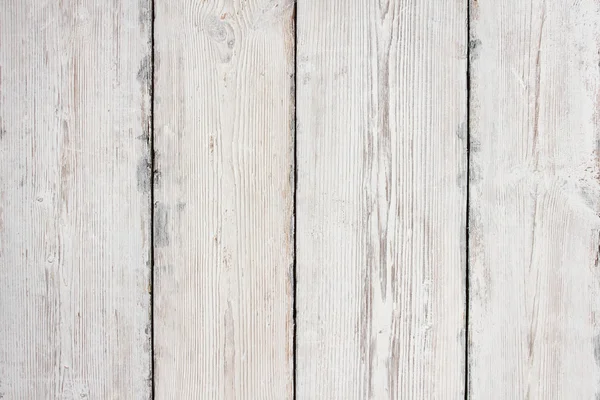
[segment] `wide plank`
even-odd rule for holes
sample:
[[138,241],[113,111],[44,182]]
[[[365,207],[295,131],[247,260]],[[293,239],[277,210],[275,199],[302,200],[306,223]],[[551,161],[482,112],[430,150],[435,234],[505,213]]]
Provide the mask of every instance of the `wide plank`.
[[600,219],[599,152],[600,34],[600,4],[594,0],[555,2],[540,0],[472,1],[471,16],[470,205],[470,231],[469,394],[472,399],[600,399],[600,290],[599,239]]
[[297,208],[297,393],[298,399],[407,399],[462,398],[464,390],[465,321],[467,150],[466,131],[467,1],[401,0],[359,1],[333,0],[329,1],[299,1],[297,13],[297,145],[298,167]]
[[150,1],[63,1],[5,0],[0,3],[0,283],[0,399],[149,399],[151,389],[149,261],[150,255],[149,114]]
[[294,59],[293,2],[289,0],[156,0],[155,41],[155,197],[154,212],[155,280],[154,303],[156,399],[291,399],[293,395],[292,296],[293,240],[293,88]]

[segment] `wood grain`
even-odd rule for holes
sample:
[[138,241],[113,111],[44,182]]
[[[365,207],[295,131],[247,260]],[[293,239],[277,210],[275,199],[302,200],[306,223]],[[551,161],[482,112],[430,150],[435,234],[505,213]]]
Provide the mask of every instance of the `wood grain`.
[[156,176],[155,181],[155,303],[156,399],[290,399],[293,395],[292,357],[293,177],[293,83],[294,61],[293,3],[287,0],[215,1],[179,0],[157,0],[155,31],[156,68],[155,79]]
[[0,399],[142,399],[150,396],[149,240],[150,224],[148,117],[150,101],[148,88],[149,20],[149,1],[57,1],[7,0],[0,3],[0,283]]
[[591,399],[600,397],[600,341],[599,198],[599,107],[600,71],[599,67],[600,5],[594,0],[563,2],[507,0],[502,2],[471,1],[471,69],[470,274],[470,397],[474,399]]
[[464,389],[464,354],[466,251],[466,99],[467,1],[334,1],[298,2],[297,152],[298,158],[297,221],[297,391],[299,399],[397,399],[462,398]]

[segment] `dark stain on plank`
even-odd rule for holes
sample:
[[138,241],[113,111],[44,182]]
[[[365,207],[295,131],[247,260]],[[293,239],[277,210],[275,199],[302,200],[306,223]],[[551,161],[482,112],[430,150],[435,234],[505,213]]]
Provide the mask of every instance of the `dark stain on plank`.
[[472,39],[469,44],[470,58],[471,61],[478,59],[479,55],[480,47],[482,43],[481,40],[477,39]]
[[137,187],[140,192],[145,193],[149,193],[150,189],[150,183],[151,169],[150,164],[147,158],[141,158],[138,163],[136,173]]
[[151,23],[150,19],[151,17],[151,1],[153,0],[141,0],[139,3],[139,14],[138,19],[139,23],[142,27],[146,27],[149,23]]
[[598,366],[600,366],[600,334],[597,335],[593,337],[593,346],[594,358]]
[[146,54],[141,61],[140,66],[138,70],[137,79],[144,88],[149,85],[151,81],[151,58],[150,54]]
[[461,140],[465,140],[467,137],[467,123],[465,120],[458,125],[456,132],[456,136]]
[[161,202],[157,202],[154,207],[154,217],[155,215],[154,224],[154,239],[156,247],[163,247],[168,246],[170,241],[168,233],[169,211],[169,207]]

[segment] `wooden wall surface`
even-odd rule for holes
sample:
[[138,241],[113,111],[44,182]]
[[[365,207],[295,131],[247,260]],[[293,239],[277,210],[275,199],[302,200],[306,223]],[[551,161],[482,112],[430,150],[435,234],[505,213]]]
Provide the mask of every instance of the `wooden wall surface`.
[[553,2],[542,0],[108,0],[4,0],[0,2],[0,399],[598,399],[600,394],[600,6],[596,0]]

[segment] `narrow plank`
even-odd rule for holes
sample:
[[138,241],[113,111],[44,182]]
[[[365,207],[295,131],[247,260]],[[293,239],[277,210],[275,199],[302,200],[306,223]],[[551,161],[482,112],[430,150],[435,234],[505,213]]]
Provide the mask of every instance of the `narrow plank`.
[[156,60],[155,87],[156,166],[155,207],[155,303],[156,399],[288,399],[293,397],[292,349],[293,185],[293,85],[294,59],[293,2],[289,0],[222,0],[208,1],[186,0],[156,0],[155,41]]
[[599,108],[600,78],[599,71],[600,5],[594,0],[551,2],[541,0],[473,1],[471,5],[471,59],[472,83],[471,87],[470,256],[470,318],[469,331],[470,397],[474,399],[600,399],[600,341],[599,198]]
[[149,1],[108,2],[99,0],[69,1],[5,0],[0,5],[0,283],[0,399],[138,399],[150,397],[149,274],[150,200],[147,162],[149,154],[148,135],[149,96],[147,74],[150,30]]
[[360,1],[334,0],[299,2],[298,7],[297,147],[298,163],[297,213],[297,393],[299,399],[395,399],[462,398],[464,387],[466,173],[466,97],[467,1]]

